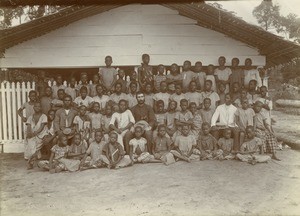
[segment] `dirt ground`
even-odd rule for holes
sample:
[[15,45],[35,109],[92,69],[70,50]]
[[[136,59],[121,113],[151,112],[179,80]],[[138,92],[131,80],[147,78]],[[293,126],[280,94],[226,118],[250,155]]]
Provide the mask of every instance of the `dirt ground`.
[[163,215],[277,215],[300,215],[300,152],[286,149],[277,153],[282,162],[272,161],[266,164],[252,165],[236,161],[202,161],[191,163],[181,162],[168,166],[161,164],[141,164],[118,170],[99,169],[80,172],[52,174],[37,169],[28,171],[21,154],[0,154],[1,168],[0,174],[1,178],[1,216],[36,215],[48,216],[67,215],[79,216],[84,215]]

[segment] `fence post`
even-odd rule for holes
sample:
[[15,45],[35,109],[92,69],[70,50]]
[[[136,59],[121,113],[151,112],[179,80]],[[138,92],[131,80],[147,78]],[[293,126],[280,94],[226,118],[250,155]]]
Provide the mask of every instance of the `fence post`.
[[8,140],[12,141],[12,134],[13,130],[12,125],[12,107],[11,103],[12,95],[11,83],[7,83],[6,85],[7,99],[7,119],[8,125],[7,123],[8,131]]
[[17,112],[16,104],[17,100],[16,102],[16,86],[14,82],[12,82],[11,88],[12,92],[11,90],[12,100],[12,122],[13,136],[13,140],[17,140],[17,114],[16,110]]
[[[17,103],[16,104],[17,108],[15,109],[19,109],[20,108],[22,104],[21,99],[21,84],[18,82],[17,81],[16,87],[17,101],[16,101]],[[18,139],[21,140],[22,138],[23,131],[22,126],[23,124],[21,118],[17,116],[18,130]]]
[[3,119],[2,117],[3,133],[3,140],[7,140],[7,123],[6,118],[7,120],[6,106],[7,108],[6,103],[5,96],[6,94],[5,89],[5,85],[2,81],[1,86],[1,93],[2,91],[1,99],[3,111],[2,115]]
[[[4,107],[3,109],[3,104],[4,106],[3,102],[1,107],[0,105],[0,140],[3,140],[3,129],[4,127],[3,122],[3,118],[2,116]],[[2,88],[2,84],[1,82],[0,91],[0,95],[1,101],[2,103],[2,96],[4,93]]]

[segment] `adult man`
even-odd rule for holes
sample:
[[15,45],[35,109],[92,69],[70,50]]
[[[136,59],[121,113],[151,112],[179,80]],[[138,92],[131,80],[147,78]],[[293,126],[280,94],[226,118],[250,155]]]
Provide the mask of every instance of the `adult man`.
[[55,114],[54,123],[53,128],[54,126],[54,132],[56,132],[59,134],[63,133],[63,134],[67,135],[68,139],[70,140],[73,136],[75,132],[75,131],[72,127],[73,121],[76,115],[77,115],[77,111],[73,108],[72,107],[72,100],[71,96],[68,95],[64,97],[63,102],[64,103],[63,108],[58,109]]
[[[144,93],[140,92],[137,92],[136,96],[138,103],[138,104],[133,107],[132,107],[131,111],[135,120],[136,124],[138,124],[142,122],[147,122],[151,128],[144,128],[145,131],[143,135],[146,138],[149,152],[152,153],[152,142],[153,134],[152,130],[155,128],[156,124],[156,118],[154,113],[153,108],[146,104],[145,103],[145,97]],[[124,139],[124,145],[128,147],[129,145],[129,141],[133,138],[133,134],[132,131],[129,131],[125,134]],[[126,148],[124,149],[128,149],[130,148]],[[126,153],[129,154],[129,152]]]

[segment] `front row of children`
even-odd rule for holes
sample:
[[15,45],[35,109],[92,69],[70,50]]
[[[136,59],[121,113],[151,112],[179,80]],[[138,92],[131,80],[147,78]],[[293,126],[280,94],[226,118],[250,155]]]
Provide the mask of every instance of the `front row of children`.
[[63,134],[58,135],[58,143],[51,148],[50,161],[42,160],[37,163],[38,167],[48,170],[52,173],[64,171],[73,171],[106,167],[110,169],[117,169],[133,165],[135,163],[163,163],[167,165],[174,163],[179,160],[189,162],[197,160],[216,159],[214,160],[236,159],[253,164],[266,162],[272,159],[269,155],[264,154],[264,147],[262,139],[255,137],[255,131],[253,126],[247,126],[246,131],[247,141],[243,143],[239,151],[233,151],[233,142],[230,129],[224,129],[224,136],[217,141],[210,133],[210,125],[207,123],[202,123],[202,133],[197,141],[190,133],[190,125],[182,125],[182,134],[176,137],[174,143],[167,135],[165,125],[158,125],[158,135],[153,142],[152,155],[148,145],[146,139],[142,137],[143,132],[143,128],[139,125],[134,128],[135,138],[130,141],[130,151],[129,155],[124,155],[126,154],[121,144],[117,142],[118,136],[116,132],[112,131],[109,134],[109,139],[107,142],[103,141],[103,134],[100,130],[95,132],[95,139],[88,147],[85,143],[81,141],[81,135],[78,133],[74,135],[73,142],[69,147],[68,143],[67,136]]

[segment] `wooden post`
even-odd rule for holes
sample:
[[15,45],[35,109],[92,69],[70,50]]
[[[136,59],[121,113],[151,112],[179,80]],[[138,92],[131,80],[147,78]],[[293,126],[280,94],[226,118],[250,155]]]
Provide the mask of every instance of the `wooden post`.
[[7,123],[6,118],[7,120],[6,105],[6,99],[5,101],[6,95],[5,89],[5,85],[2,81],[1,86],[1,93],[2,91],[1,100],[3,109],[2,112],[3,110],[2,117],[3,133],[3,140],[6,141],[7,139]]
[[12,93],[11,91],[11,87],[10,83],[8,83],[6,84],[7,100],[7,121],[8,125],[7,123],[8,131],[8,140],[12,141],[12,130],[13,132],[12,123],[12,112],[11,97]]
[[14,82],[13,81],[11,87],[12,93],[11,91],[12,99],[12,124],[13,136],[13,140],[17,140],[18,136],[17,135],[17,111],[16,102],[17,104],[16,96],[17,92],[16,91],[16,86]]
[[[18,82],[17,81],[16,88],[16,92],[17,96],[16,94],[17,99],[16,102],[17,102],[16,104],[18,110],[21,106],[22,105],[21,100],[21,84]],[[17,117],[18,133],[18,140],[21,140],[22,138],[23,131],[22,126],[23,125],[22,121],[20,117]]]

